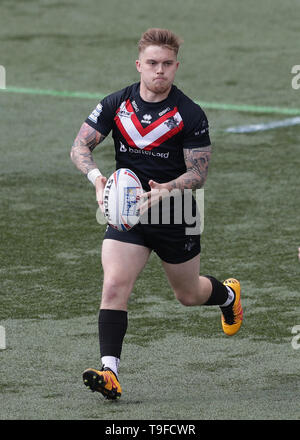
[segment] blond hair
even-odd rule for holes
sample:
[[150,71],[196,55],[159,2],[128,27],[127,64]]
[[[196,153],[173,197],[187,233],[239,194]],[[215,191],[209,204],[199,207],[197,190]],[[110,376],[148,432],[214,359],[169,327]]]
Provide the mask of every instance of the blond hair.
[[171,31],[167,29],[155,28],[151,28],[142,34],[140,41],[139,39],[138,48],[139,52],[143,51],[147,46],[153,45],[165,47],[169,49],[174,51],[177,56],[181,44],[184,43],[182,39]]

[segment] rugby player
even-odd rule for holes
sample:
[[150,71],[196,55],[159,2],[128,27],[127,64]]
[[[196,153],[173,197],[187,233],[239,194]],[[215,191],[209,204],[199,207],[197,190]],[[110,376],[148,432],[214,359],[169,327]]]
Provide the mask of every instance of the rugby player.
[[[139,81],[102,99],[82,125],[71,149],[71,159],[78,169],[94,184],[98,203],[103,211],[103,191],[107,179],[101,173],[92,155],[92,151],[112,131],[115,147],[116,169],[128,168],[135,172],[140,179],[145,193],[141,209],[150,208],[157,202],[158,189],[166,191],[202,188],[207,178],[208,166],[212,152],[207,118],[203,110],[173,84],[179,64],[177,57],[182,40],[174,33],[166,29],[151,28],[143,34],[138,44],[139,57],[136,61],[136,67],[139,74]],[[118,399],[122,393],[118,372],[123,342],[128,323],[127,304],[136,280],[146,264],[152,250],[157,254],[177,300],[185,306],[220,305],[222,329],[228,335],[234,335],[241,327],[243,315],[240,297],[240,284],[238,280],[230,278],[222,282],[210,275],[200,276],[200,233],[186,236],[186,225],[183,220],[182,224],[138,224],[127,232],[120,232],[109,226],[105,233],[102,248],[102,264],[104,276],[98,324],[101,362],[100,369],[89,368],[83,372],[83,382],[93,391],[98,391],[108,399]],[[130,266],[123,263],[130,260]]]

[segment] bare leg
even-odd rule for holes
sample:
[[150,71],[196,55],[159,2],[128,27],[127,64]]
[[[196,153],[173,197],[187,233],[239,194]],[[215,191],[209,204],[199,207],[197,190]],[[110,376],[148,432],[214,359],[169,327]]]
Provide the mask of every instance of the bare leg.
[[132,289],[137,278],[147,262],[151,251],[147,248],[136,244],[126,243],[110,239],[104,239],[102,249],[102,263],[104,274],[101,305],[100,309],[127,310],[127,305]]
[[162,261],[162,264],[166,273],[169,282],[174,292],[177,299],[184,305],[191,306],[204,304],[210,296],[212,291],[212,285],[209,279],[199,275],[200,265],[200,255],[198,255],[186,262],[178,264],[170,264]]

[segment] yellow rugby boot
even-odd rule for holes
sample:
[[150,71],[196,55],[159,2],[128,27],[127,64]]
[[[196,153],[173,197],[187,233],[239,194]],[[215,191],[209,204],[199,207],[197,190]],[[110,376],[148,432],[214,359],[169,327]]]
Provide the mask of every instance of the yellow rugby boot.
[[235,294],[235,298],[233,302],[229,306],[225,307],[221,307],[222,315],[221,314],[222,327],[225,334],[231,336],[238,332],[241,326],[243,318],[243,310],[241,304],[241,289],[239,281],[233,278],[229,278],[224,281],[223,284],[229,287],[233,290]]
[[99,370],[89,368],[83,372],[83,380],[84,384],[92,390],[92,392],[99,391],[107,400],[115,400],[120,398],[122,393],[122,389],[117,377],[111,369],[106,368]]

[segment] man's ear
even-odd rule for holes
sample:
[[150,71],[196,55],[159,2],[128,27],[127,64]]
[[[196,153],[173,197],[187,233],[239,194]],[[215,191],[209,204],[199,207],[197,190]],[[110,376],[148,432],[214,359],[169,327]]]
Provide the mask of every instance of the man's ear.
[[135,63],[136,65],[137,70],[140,74],[141,72],[141,63],[139,59],[138,60],[137,59]]

